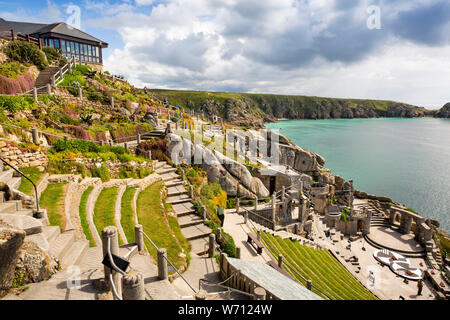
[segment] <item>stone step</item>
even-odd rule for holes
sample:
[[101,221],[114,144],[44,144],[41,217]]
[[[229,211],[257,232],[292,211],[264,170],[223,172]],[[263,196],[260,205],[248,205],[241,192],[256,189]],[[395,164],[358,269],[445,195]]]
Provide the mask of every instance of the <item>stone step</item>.
[[192,200],[192,198],[188,197],[190,196],[186,194],[182,194],[180,195],[171,197],[167,197],[166,202],[166,203],[174,205],[175,204],[179,204],[189,202],[193,201]]
[[173,180],[178,178],[180,177],[176,174],[172,172],[170,173],[161,175],[163,181],[165,182]]
[[212,231],[211,229],[204,225],[194,225],[196,226],[185,227],[187,228],[182,228],[181,231],[184,236],[188,241],[201,238],[207,238]]
[[57,226],[43,226],[42,231],[48,242],[51,242],[56,239],[56,238],[60,233],[60,228]]
[[192,252],[200,256],[205,254],[208,252],[209,248],[209,238],[198,238],[200,239],[196,239],[189,241],[189,242],[191,246],[191,252]]
[[23,215],[9,214],[0,214],[0,219],[6,223],[18,229],[24,230],[27,235],[37,234],[42,232],[43,227],[41,222],[35,218]]
[[14,213],[16,215],[21,215],[26,216],[33,217],[33,210],[29,209],[21,209],[23,210],[19,210]]
[[176,172],[177,170],[178,169],[169,166],[169,167],[164,166],[164,167],[157,169],[156,172],[157,174],[161,175],[173,172]]
[[165,161],[159,161],[155,160],[153,161],[157,161],[156,162],[153,167],[155,171],[163,167],[167,164]]
[[2,182],[7,183],[13,176],[14,171],[13,169],[10,169],[0,172],[0,182]]
[[12,189],[18,189],[21,183],[21,179],[23,179],[20,177],[12,177],[7,183],[8,186]]
[[11,203],[15,203],[16,205],[16,210],[18,211],[23,209],[22,205],[22,201],[20,200],[10,200],[7,202]]
[[165,184],[166,186],[166,187],[170,188],[172,187],[181,186],[185,184],[185,182],[183,180],[179,179],[176,179],[172,180]]
[[75,240],[75,236],[73,232],[69,231],[69,232],[62,233],[57,236],[55,240],[53,240],[50,244],[49,253],[55,257],[59,259],[61,259],[71,247]]
[[186,194],[189,192],[185,189],[184,185],[180,185],[176,186],[168,187],[168,197],[171,197],[184,194]]
[[69,249],[67,251],[61,259],[60,259],[63,266],[64,267],[68,267],[73,265],[77,265],[77,263],[82,260],[81,259],[89,246],[89,242],[85,240],[81,240],[79,241],[73,242]]
[[36,245],[40,247],[43,251],[48,252],[50,247],[49,241],[47,241],[47,239],[44,233],[37,233],[39,234],[34,234],[27,236],[26,236],[25,240],[28,241],[35,243]]
[[10,201],[6,202],[0,203],[0,213],[16,213],[17,211],[17,205],[15,202],[11,202]]
[[179,217],[178,218],[178,222],[181,228],[183,228],[200,224],[203,224],[203,218],[200,217],[194,214],[191,214]]

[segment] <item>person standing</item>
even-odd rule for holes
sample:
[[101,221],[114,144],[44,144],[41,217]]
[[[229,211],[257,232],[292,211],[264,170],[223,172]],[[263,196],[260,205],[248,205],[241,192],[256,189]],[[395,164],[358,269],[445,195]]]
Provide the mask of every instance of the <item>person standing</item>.
[[417,295],[420,296],[422,295],[423,284],[423,280],[421,279],[419,279],[417,284],[418,290],[418,291]]

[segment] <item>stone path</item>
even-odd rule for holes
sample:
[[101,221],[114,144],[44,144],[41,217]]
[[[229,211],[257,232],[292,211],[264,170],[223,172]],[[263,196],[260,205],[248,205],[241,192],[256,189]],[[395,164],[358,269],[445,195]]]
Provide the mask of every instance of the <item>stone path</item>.
[[101,247],[102,243],[102,241],[95,226],[93,219],[94,213],[95,203],[103,187],[102,183],[98,185],[94,186],[94,188],[90,194],[87,201],[86,208],[86,216],[89,226],[90,231],[92,235],[94,241],[97,247]]
[[122,197],[127,187],[126,185],[123,185],[119,186],[118,192],[115,204],[115,211],[114,220],[120,236],[126,245],[128,242],[128,240],[121,225],[121,203]]

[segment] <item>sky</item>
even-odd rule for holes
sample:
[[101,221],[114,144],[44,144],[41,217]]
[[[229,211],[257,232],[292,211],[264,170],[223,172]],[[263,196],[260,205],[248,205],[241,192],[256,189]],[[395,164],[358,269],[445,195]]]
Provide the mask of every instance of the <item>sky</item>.
[[83,0],[79,1],[51,0],[26,0],[6,1],[0,0],[0,16],[6,20],[48,23],[64,21],[108,43],[109,47],[103,51],[104,69],[114,74],[122,75],[137,87],[235,92],[269,93],[344,98],[379,99],[403,102],[432,109],[440,108],[450,100],[450,1],[444,0],[173,0]]

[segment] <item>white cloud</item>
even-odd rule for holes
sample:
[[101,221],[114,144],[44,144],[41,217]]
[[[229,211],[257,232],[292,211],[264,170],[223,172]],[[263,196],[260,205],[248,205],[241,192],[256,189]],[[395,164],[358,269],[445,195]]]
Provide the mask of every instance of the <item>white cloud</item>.
[[[173,0],[156,4],[147,12],[134,7],[127,1],[119,11],[112,4],[103,5],[103,11],[112,13],[88,22],[92,25],[105,26],[117,30],[125,44],[123,48],[114,50],[105,60],[105,67],[114,73],[121,73],[138,86],[184,89],[262,92],[356,98],[374,98],[406,102],[431,108],[438,108],[448,101],[448,90],[444,87],[450,75],[448,58],[450,51],[449,46],[430,47],[398,37],[392,30],[368,31],[366,27],[367,14],[365,9],[372,1],[364,0],[357,3],[353,1],[323,0],[312,1],[304,0],[250,0],[246,1],[228,0]],[[408,5],[382,1],[382,21],[386,22],[402,10],[413,10],[432,2],[424,0],[414,0]]]

